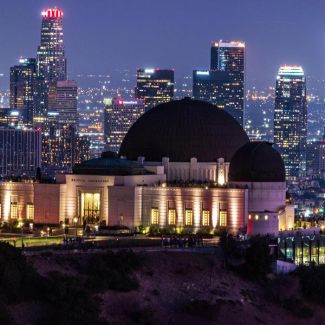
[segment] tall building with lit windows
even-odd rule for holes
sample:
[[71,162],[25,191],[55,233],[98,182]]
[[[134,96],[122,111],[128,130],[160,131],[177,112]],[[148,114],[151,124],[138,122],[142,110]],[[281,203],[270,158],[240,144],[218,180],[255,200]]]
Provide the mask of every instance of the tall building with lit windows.
[[38,128],[37,130],[14,127],[0,127],[0,176],[35,176],[37,168],[41,166],[41,132]]
[[215,105],[219,108],[223,109],[227,101],[227,97],[225,89],[225,81],[229,79],[226,73],[214,70],[193,70],[193,97],[198,100],[207,101]]
[[212,43],[211,50],[211,62],[210,69],[219,71],[220,77],[223,81],[222,94],[223,100],[223,104],[217,103],[220,107],[224,109],[229,113],[243,126],[245,98],[245,43],[238,41],[224,41],[220,40],[220,41]]
[[47,134],[42,137],[42,168],[44,172],[50,176],[54,176],[56,171],[71,171],[74,165],[82,162],[85,160],[89,159],[89,150],[90,144],[86,136],[79,136],[76,132],[75,127],[71,125],[62,125],[59,127],[54,126],[51,130],[51,134]]
[[67,73],[66,60],[63,39],[63,10],[56,8],[52,8],[42,11],[41,41],[37,51],[37,74],[35,98],[35,117],[41,119],[46,117],[48,106],[48,99],[47,97],[50,84],[67,79]]
[[158,105],[159,104],[168,102],[172,100],[174,96],[174,70],[168,69],[169,70],[161,69],[137,69],[137,85],[135,91],[135,98],[144,100],[146,110]]
[[63,39],[63,12],[61,9],[53,8],[51,9],[47,9],[42,12],[41,41],[37,51],[37,65],[38,75],[50,82],[52,81],[65,80],[67,75],[65,53]]
[[10,68],[10,109],[25,109],[27,113],[28,117],[28,121],[32,122],[34,103],[34,89],[36,74],[36,58],[29,58],[25,59],[19,59],[19,65],[16,65]]
[[193,98],[200,100],[206,100],[220,108],[225,110],[230,114],[243,126],[244,122],[245,90],[245,43],[237,41],[221,41],[211,43],[211,57],[210,70],[195,70],[193,73]]
[[62,81],[57,81],[56,83],[52,83],[49,88],[48,101],[48,114],[51,114],[57,117],[57,122],[61,124],[67,124],[75,126],[77,129],[78,123],[77,101],[78,93],[78,86],[76,82],[72,80],[66,80]]
[[295,181],[300,176],[304,176],[306,171],[306,156],[307,134],[307,112],[306,89],[306,82],[303,68],[300,66],[294,66],[285,65],[280,67],[277,77],[276,83],[274,123],[274,141],[277,147],[280,152],[285,164],[286,176],[288,180]]
[[145,111],[144,102],[143,100],[124,100],[120,98],[114,98],[110,99],[105,99],[106,106],[104,113],[104,131],[105,139],[107,150],[118,153],[123,140],[129,129],[144,112]]

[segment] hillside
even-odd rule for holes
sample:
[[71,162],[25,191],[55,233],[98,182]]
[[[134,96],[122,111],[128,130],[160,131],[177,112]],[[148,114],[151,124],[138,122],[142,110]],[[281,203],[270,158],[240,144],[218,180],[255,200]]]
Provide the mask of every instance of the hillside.
[[[96,299],[99,309],[98,311],[104,323],[118,324],[249,324],[322,324],[325,314],[325,310],[318,306],[304,303],[300,292],[299,281],[292,276],[279,280],[269,280],[265,282],[254,282],[246,280],[230,271],[225,269],[221,260],[212,255],[175,251],[161,252],[157,251],[136,254],[141,264],[131,273],[137,284],[133,286],[132,281],[130,287],[123,287],[94,294],[92,299]],[[84,274],[80,265],[90,258],[90,254],[74,254],[44,253],[39,255],[28,257],[28,261],[32,263],[38,272],[46,277],[50,275],[55,271],[70,277],[84,278]],[[14,317],[14,324],[33,324],[38,310],[43,306],[39,303],[21,303],[10,307],[11,313]],[[92,283],[88,278],[84,284]],[[100,277],[106,277],[102,273]]]

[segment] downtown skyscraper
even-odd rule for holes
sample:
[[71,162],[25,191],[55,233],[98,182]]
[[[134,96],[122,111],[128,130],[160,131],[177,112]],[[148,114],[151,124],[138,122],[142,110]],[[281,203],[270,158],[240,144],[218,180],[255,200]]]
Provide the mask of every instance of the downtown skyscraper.
[[168,69],[137,69],[137,85],[135,91],[135,98],[144,100],[146,110],[147,110],[156,106],[159,104],[168,102],[172,100],[174,96],[174,70]]
[[47,9],[42,12],[41,41],[37,51],[37,77],[35,91],[35,109],[34,116],[37,120],[38,117],[41,121],[46,118],[48,107],[48,93],[50,85],[67,79],[67,68],[63,38],[63,11],[60,9],[54,8],[52,9]]
[[112,151],[118,153],[121,145],[125,136],[131,127],[141,115],[145,112],[144,101],[142,100],[124,100],[120,98],[105,98],[104,125],[104,133],[107,150]]
[[208,101],[215,105],[219,108],[224,109],[229,113],[243,126],[244,122],[245,90],[245,43],[238,41],[221,41],[213,42],[211,47],[210,70],[194,70],[193,75],[193,97],[196,99]]
[[36,59],[32,58],[25,59],[19,59],[19,65],[16,65],[10,68],[10,108],[13,109],[25,110],[28,122],[32,122],[33,117],[34,101],[34,93],[36,74]]
[[285,163],[286,176],[289,181],[296,181],[299,176],[304,176],[306,171],[306,156],[307,134],[307,111],[306,88],[306,80],[302,66],[292,66],[284,65],[279,68],[276,82],[275,99],[274,128],[274,141]]
[[56,117],[55,120],[57,123],[64,124],[73,125],[78,130],[78,117],[77,106],[78,86],[76,82],[72,80],[65,80],[63,81],[59,81],[49,86],[48,103],[48,118]]

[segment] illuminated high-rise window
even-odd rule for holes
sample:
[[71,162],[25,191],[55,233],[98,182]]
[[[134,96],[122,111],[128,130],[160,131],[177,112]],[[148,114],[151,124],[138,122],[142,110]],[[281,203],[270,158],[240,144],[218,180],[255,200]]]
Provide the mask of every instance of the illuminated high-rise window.
[[168,224],[171,225],[176,225],[176,209],[169,209],[168,212]]
[[86,219],[88,221],[86,222],[94,223],[99,221],[100,215],[100,193],[81,193],[81,215],[82,219]]
[[157,208],[152,208],[151,211],[151,224],[154,225],[158,225],[159,223],[159,209]]
[[202,211],[202,226],[209,226],[210,224],[210,211],[205,209],[205,210]]
[[227,225],[227,211],[225,210],[220,210],[219,216],[220,220],[220,227],[226,227]]
[[30,220],[33,220],[34,218],[34,204],[30,203],[28,205],[27,203],[26,210],[26,218]]
[[11,202],[10,211],[10,217],[13,219],[18,219],[18,204],[15,202]]
[[186,209],[185,212],[185,225],[188,226],[192,226],[193,224],[193,210],[191,209]]

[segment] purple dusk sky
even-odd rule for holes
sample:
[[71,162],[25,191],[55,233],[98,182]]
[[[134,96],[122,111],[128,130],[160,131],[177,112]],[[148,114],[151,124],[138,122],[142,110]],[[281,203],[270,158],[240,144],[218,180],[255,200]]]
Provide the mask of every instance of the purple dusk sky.
[[20,56],[34,57],[40,40],[41,9],[56,5],[64,10],[64,22],[65,42],[69,73],[72,77],[78,73],[106,73],[114,69],[132,69],[148,66],[166,68],[175,68],[176,74],[191,74],[193,69],[209,67],[209,50],[211,41],[219,39],[239,39],[247,42],[247,76],[249,83],[258,82],[272,85],[279,65],[283,63],[303,64],[307,75],[323,79],[325,75],[325,0],[137,0],[9,0],[1,0],[0,5],[0,73],[8,74],[9,67],[15,64]]

